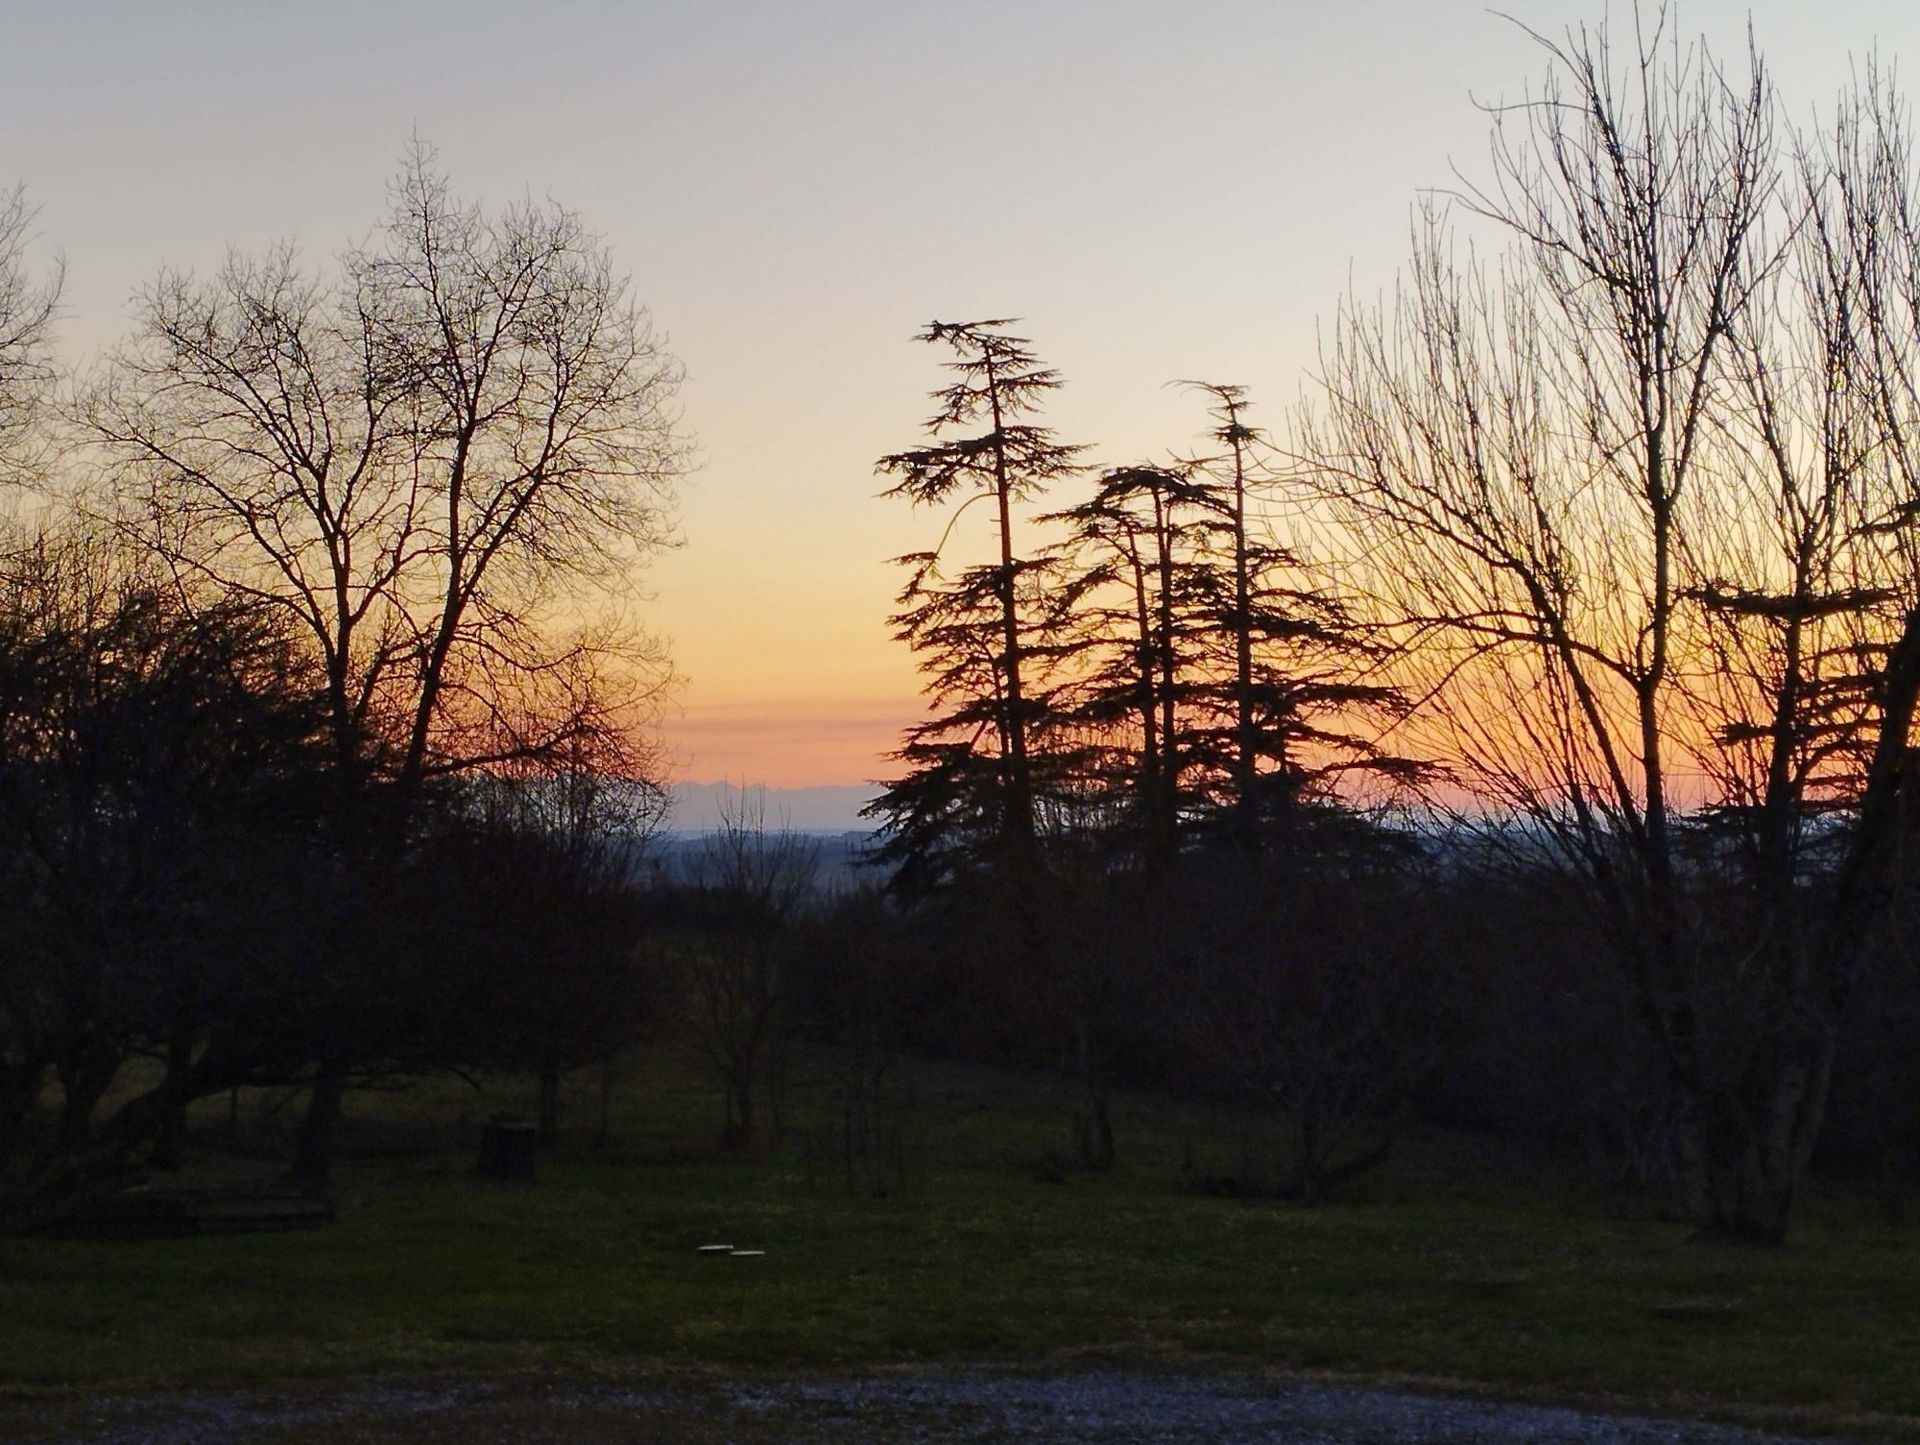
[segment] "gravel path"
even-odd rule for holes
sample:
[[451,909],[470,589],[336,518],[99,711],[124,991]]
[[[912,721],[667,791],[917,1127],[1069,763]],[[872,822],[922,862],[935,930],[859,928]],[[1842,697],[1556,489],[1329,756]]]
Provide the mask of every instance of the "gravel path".
[[1790,1438],[1695,1421],[1604,1415],[1562,1408],[1477,1402],[1393,1391],[1254,1379],[1109,1371],[1043,1376],[947,1371],[917,1375],[631,1388],[556,1382],[362,1387],[282,1393],[195,1393],[0,1404],[0,1440],[68,1445],[235,1445],[253,1442],[611,1442],[671,1441],[691,1445],[784,1441],[1058,1442],[1062,1445],[1119,1445],[1128,1442],[1201,1441],[1230,1445],[1440,1445],[1446,1442],[1532,1442],[1536,1445],[1573,1445],[1577,1442],[1686,1442],[1690,1445],[1785,1445]]

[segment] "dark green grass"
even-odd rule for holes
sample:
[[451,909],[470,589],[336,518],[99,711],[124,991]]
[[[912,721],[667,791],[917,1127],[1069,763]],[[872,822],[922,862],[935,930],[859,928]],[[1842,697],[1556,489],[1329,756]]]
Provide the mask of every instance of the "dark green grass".
[[[1502,1392],[1619,1400],[1658,1408],[1809,1409],[1818,1421],[1850,1415],[1920,1416],[1920,1262],[1913,1235],[1877,1225],[1842,1194],[1814,1200],[1791,1246],[1771,1251],[1690,1242],[1682,1224],[1609,1219],[1576,1189],[1470,1140],[1423,1138],[1353,1200],[1312,1208],[1199,1197],[1180,1186],[1196,1122],[1161,1100],[1124,1099],[1117,1117],[1122,1167],[1047,1183],[1039,1162],[1064,1136],[1069,1100],[1046,1084],[972,1071],[925,1068],[910,1122],[909,1187],[887,1200],[851,1196],[806,1146],[755,1163],[720,1160],[709,1149],[718,1106],[697,1070],[658,1062],[622,1084],[613,1147],[595,1155],[582,1138],[544,1159],[534,1188],[486,1184],[471,1175],[474,1121],[522,1099],[517,1083],[480,1096],[452,1083],[355,1100],[335,1227],[306,1233],[119,1243],[0,1240],[0,1385],[12,1388],[197,1384],[394,1371],[866,1368],[937,1362],[1049,1367],[1094,1361],[1311,1370],[1445,1381]],[[766,1250],[762,1259],[700,1256],[707,1242]],[[821,1087],[800,1076],[793,1089],[801,1125]],[[219,1109],[200,1129],[209,1150],[223,1134]],[[268,1167],[214,1157],[204,1173]]]

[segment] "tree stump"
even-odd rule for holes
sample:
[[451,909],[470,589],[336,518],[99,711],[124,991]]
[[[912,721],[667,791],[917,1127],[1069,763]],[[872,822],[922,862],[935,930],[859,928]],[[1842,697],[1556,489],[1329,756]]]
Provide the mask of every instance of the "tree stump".
[[534,1124],[521,1120],[497,1116],[483,1125],[478,1162],[478,1173],[483,1177],[495,1179],[533,1181],[536,1173],[538,1130]]

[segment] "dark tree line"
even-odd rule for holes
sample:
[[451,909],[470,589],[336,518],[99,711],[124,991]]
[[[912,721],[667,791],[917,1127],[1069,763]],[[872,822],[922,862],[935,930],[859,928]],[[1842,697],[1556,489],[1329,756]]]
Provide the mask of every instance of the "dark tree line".
[[[1730,69],[1657,10],[1543,45],[1547,80],[1519,104],[1495,108],[1488,175],[1417,209],[1412,263],[1389,300],[1344,305],[1325,342],[1315,393],[1298,417],[1280,477],[1236,387],[1210,384],[1216,455],[1092,470],[1035,424],[1036,406],[1061,380],[1000,322],[933,325],[921,339],[952,349],[962,383],[940,394],[931,446],[881,460],[906,496],[950,509],[941,546],[912,558],[897,626],[926,659],[935,712],[897,755],[904,771],[877,805],[902,890],[933,889],[935,910],[1008,911],[979,935],[1050,1001],[1041,1011],[1088,1090],[1088,1163],[1111,1157],[1102,1082],[1139,1018],[1217,1015],[1210,1070],[1246,1073],[1298,1126],[1296,1192],[1313,1193],[1327,1108],[1374,1114],[1442,1051],[1417,1049],[1416,998],[1463,999],[1478,962],[1440,949],[1460,899],[1549,897],[1572,931],[1545,935],[1601,972],[1609,1034],[1569,1025],[1563,1036],[1623,1062],[1617,1083],[1697,1218],[1716,1233],[1780,1240],[1841,1086],[1890,1073],[1844,1055],[1864,979],[1885,1010],[1908,952],[1920,623],[1913,452],[1920,179],[1905,102],[1874,68],[1819,131],[1788,130],[1759,56]],[[961,562],[959,508],[994,501],[1000,519],[985,561]],[[1424,794],[1426,822],[1389,829],[1375,806],[1382,783]],[[1283,526],[1308,515],[1326,550],[1310,557]],[[1538,980],[1579,978],[1563,960],[1541,959]]]
[[192,1102],[243,1085],[304,1090],[293,1175],[323,1182],[348,1089],[439,1068],[530,1071],[551,1139],[566,1075],[611,1061],[670,1015],[713,1065],[728,1149],[772,1147],[788,1125],[786,1043],[800,1031],[839,1046],[848,1160],[878,1137],[894,1060],[917,1048],[1061,1069],[1078,1087],[1070,1152],[1086,1168],[1114,1162],[1116,1084],[1172,1085],[1245,1121],[1241,1158],[1193,1162],[1196,1185],[1318,1199],[1377,1165],[1409,1117],[1501,1129],[1582,1154],[1615,1186],[1672,1188],[1709,1230],[1777,1242],[1816,1158],[1911,1173],[1920,1143],[1920,1086],[1903,1031],[1920,1016],[1911,931],[1920,656],[1919,170],[1904,102],[1872,68],[1819,131],[1785,127],[1760,58],[1730,69],[1654,12],[1549,42],[1544,88],[1494,112],[1487,174],[1416,209],[1412,261],[1390,298],[1346,303],[1329,329],[1310,401],[1270,438],[1238,384],[1188,381],[1199,444],[1108,467],[1043,424],[1062,377],[1003,319],[928,325],[948,372],[919,445],[881,458],[889,495],[929,510],[932,546],[907,557],[893,628],[923,664],[929,704],[874,809],[887,888],[823,902],[813,846],[738,815],[682,881],[647,883],[641,851],[664,805],[647,725],[667,672],[659,647],[624,621],[636,568],[671,537],[679,375],[601,244],[563,208],[466,206],[416,147],[370,239],[315,267],[286,247],[152,283],[123,345],[62,395],[50,341],[58,268],[32,265],[32,213],[17,192],[0,199],[0,499],[22,498],[0,531],[0,1221],[183,1153]]
[[30,213],[16,194],[0,210],[0,481],[28,504],[0,537],[0,1211],[12,1218],[136,1164],[177,1163],[188,1105],[244,1084],[306,1087],[294,1177],[325,1181],[344,1092],[354,1083],[437,1067],[530,1068],[545,1081],[627,1047],[662,1001],[638,947],[637,853],[665,805],[647,729],[667,669],[657,646],[622,620],[638,563],[671,538],[672,488],[685,456],[672,403],[679,375],[605,250],[575,214],[547,203],[493,213],[455,199],[426,149],[415,146],[391,190],[389,215],[367,242],[316,268],[287,247],[230,259],[210,278],[164,272],[137,300],[132,335],[57,406],[48,331],[59,281],[32,268]]
[[[1411,778],[1419,769],[1375,744],[1366,717],[1400,710],[1401,694],[1372,676],[1384,648],[1327,573],[1278,537],[1274,515],[1289,502],[1240,386],[1191,383],[1211,401],[1217,454],[1094,471],[1036,420],[1041,402],[1062,382],[1003,321],[933,323],[919,339],[950,349],[959,380],[935,393],[930,445],[881,458],[880,470],[899,479],[885,494],[944,511],[941,545],[899,559],[909,572],[894,622],[899,639],[921,654],[933,715],[913,729],[896,757],[905,767],[872,810],[887,826],[882,855],[909,889],[946,882],[964,868],[1000,867],[1015,893],[1042,869],[1041,840],[1096,833],[1155,873],[1166,870],[1189,838],[1230,836],[1251,853],[1292,808],[1330,797],[1335,781],[1361,774]],[[979,503],[990,511],[987,561],[962,556],[963,515]],[[1019,505],[1053,499],[1070,487],[1090,495],[1066,509],[1022,517]]]
[[[1074,1148],[1082,1163],[1101,1168],[1114,1158],[1110,1086],[1150,1054],[1166,1067],[1208,1053],[1201,1036],[1221,1037],[1282,974],[1275,935],[1308,903],[1307,860],[1345,868],[1356,855],[1396,848],[1391,829],[1348,806],[1340,787],[1364,778],[1393,787],[1419,777],[1419,766],[1376,741],[1377,723],[1404,711],[1403,693],[1378,675],[1387,650],[1380,628],[1278,530],[1282,513],[1295,502],[1237,385],[1190,384],[1210,405],[1207,453],[1096,471],[1037,421],[1040,404],[1061,381],[1003,321],[932,324],[920,339],[951,350],[958,381],[936,393],[928,446],[882,458],[880,470],[902,479],[887,493],[942,510],[942,544],[908,557],[897,635],[922,655],[933,708],[896,755],[905,770],[875,805],[895,894],[912,901],[929,931],[980,953],[979,997],[1041,1034],[1083,1087]],[[1244,1067],[1202,1068],[1212,1087],[1271,1102],[1305,1123],[1290,1192],[1311,1197],[1334,1165],[1328,1123],[1357,1109],[1280,1082],[1285,1063],[1232,1047]],[[1211,926],[1220,907],[1260,921],[1238,932]],[[975,530],[987,534],[987,559],[967,561],[963,542]],[[965,514],[978,505],[990,516],[972,529]]]
[[[186,1111],[193,1101],[240,1087],[314,1085],[326,1058],[344,1059],[344,1083],[446,1068],[534,1070],[547,1080],[627,1049],[665,1002],[636,945],[642,928],[632,852],[659,807],[651,791],[545,766],[439,784],[406,806],[390,782],[368,782],[344,796],[330,747],[323,687],[296,634],[257,599],[214,598],[190,608],[170,582],[143,571],[110,543],[38,538],[0,560],[11,625],[0,642],[0,933],[0,1211],[25,1215],[142,1165],[169,1169],[181,1163]],[[368,842],[402,836],[377,879],[368,872]]]
[[[1910,541],[1914,153],[1903,105],[1871,71],[1824,132],[1789,133],[1758,55],[1734,69],[1678,36],[1662,12],[1641,17],[1629,41],[1582,30],[1548,47],[1548,85],[1529,103],[1496,114],[1490,179],[1420,218],[1413,269],[1394,303],[1344,315],[1326,356],[1327,398],[1302,440],[1332,506],[1368,548],[1367,585],[1423,646],[1408,649],[1405,673],[1429,694],[1424,741],[1487,801],[1480,831],[1533,864],[1550,861],[1631,988],[1678,1112],[1677,1145],[1697,1214],[1716,1231],[1779,1239],[1823,1129],[1848,1008],[1867,958],[1900,942],[1920,616]],[[1454,237],[1474,224],[1509,242],[1499,270],[1475,264]]]

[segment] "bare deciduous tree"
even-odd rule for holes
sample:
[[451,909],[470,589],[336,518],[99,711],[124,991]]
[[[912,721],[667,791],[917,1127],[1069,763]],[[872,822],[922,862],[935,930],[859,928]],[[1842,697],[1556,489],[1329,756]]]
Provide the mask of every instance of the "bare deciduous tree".
[[[311,640],[325,675],[337,769],[347,790],[370,776],[392,780],[402,806],[434,776],[551,757],[631,776],[634,731],[667,678],[662,653],[621,616],[640,562],[673,537],[673,485],[687,459],[672,403],[681,375],[601,243],[570,210],[531,202],[494,214],[455,201],[426,147],[415,144],[392,188],[390,213],[369,244],[347,251],[331,271],[307,269],[291,246],[229,261],[211,281],[165,273],[142,297],[137,329],[84,399],[81,417],[110,458],[116,515],[183,576],[284,609]],[[317,1134],[324,1136],[346,1061],[323,1057],[315,1097]]]
[[697,863],[697,882],[706,907],[705,927],[685,952],[697,1030],[726,1087],[722,1147],[739,1152],[754,1147],[763,1135],[760,1104],[768,1103],[776,1138],[784,1124],[781,1091],[785,1019],[796,927],[813,900],[819,865],[819,844],[786,828],[768,831],[763,793],[743,789],[723,813],[722,827],[708,840]]
[[[98,1177],[112,1177],[149,1144],[154,1165],[177,1164],[186,1105],[216,1089],[283,1078],[275,1003],[305,949],[308,897],[291,897],[281,885],[313,867],[312,823],[324,795],[324,739],[311,666],[281,617],[250,599],[197,598],[191,609],[143,559],[96,537],[73,531],[44,533],[31,545],[0,554],[0,875],[0,1216],[31,1207]],[[45,1084],[58,1078],[58,1118],[34,1120]],[[143,1054],[162,1068],[129,1088],[127,1064]]]
[[566,750],[614,721],[607,692],[615,659],[639,660],[642,690],[659,683],[659,657],[628,629],[584,622],[630,594],[637,565],[672,538],[672,485],[687,460],[671,404],[681,375],[602,246],[572,211],[533,204],[492,215],[454,200],[429,151],[416,145],[393,188],[391,212],[371,245],[346,252],[334,273],[307,270],[292,247],[230,260],[210,282],[167,272],[142,297],[137,330],[88,397],[83,416],[113,459],[124,515],[177,569],[288,609],[311,636],[325,667],[342,766],[375,767],[407,784],[446,772]]
[[584,769],[542,767],[492,771],[463,781],[427,875],[443,896],[431,927],[463,941],[449,968],[458,1003],[449,1022],[456,1058],[487,1066],[531,1069],[538,1077],[538,1125],[542,1144],[553,1145],[559,1134],[561,1086],[566,1075],[589,1065],[599,1069],[600,1107],[595,1141],[606,1142],[611,1084],[618,1055],[634,1047],[667,1009],[663,975],[641,951],[640,877],[649,840],[664,821],[668,799],[652,781],[615,779]]
[[30,253],[35,212],[21,187],[0,193],[0,482],[16,481],[30,472],[38,450],[31,442],[55,374],[49,332],[62,288],[63,270],[57,262],[43,275],[35,275]]
[[[1920,576],[1912,557],[1913,466],[1903,356],[1911,352],[1911,162],[1889,106],[1851,106],[1830,145],[1784,145],[1763,63],[1736,76],[1671,31],[1664,9],[1639,19],[1623,56],[1604,28],[1548,42],[1549,82],[1522,104],[1494,109],[1490,178],[1420,212],[1413,265],[1391,304],[1348,308],[1324,357],[1325,400],[1303,434],[1320,483],[1369,550],[1354,565],[1407,635],[1403,685],[1430,704],[1411,727],[1472,797],[1468,815],[1507,849],[1566,868],[1628,971],[1688,1119],[1685,1164],[1703,1222],[1716,1230],[1778,1240],[1823,1117],[1838,1018],[1864,937],[1882,908],[1920,662]],[[1511,243],[1489,260],[1461,232],[1480,220]]]

